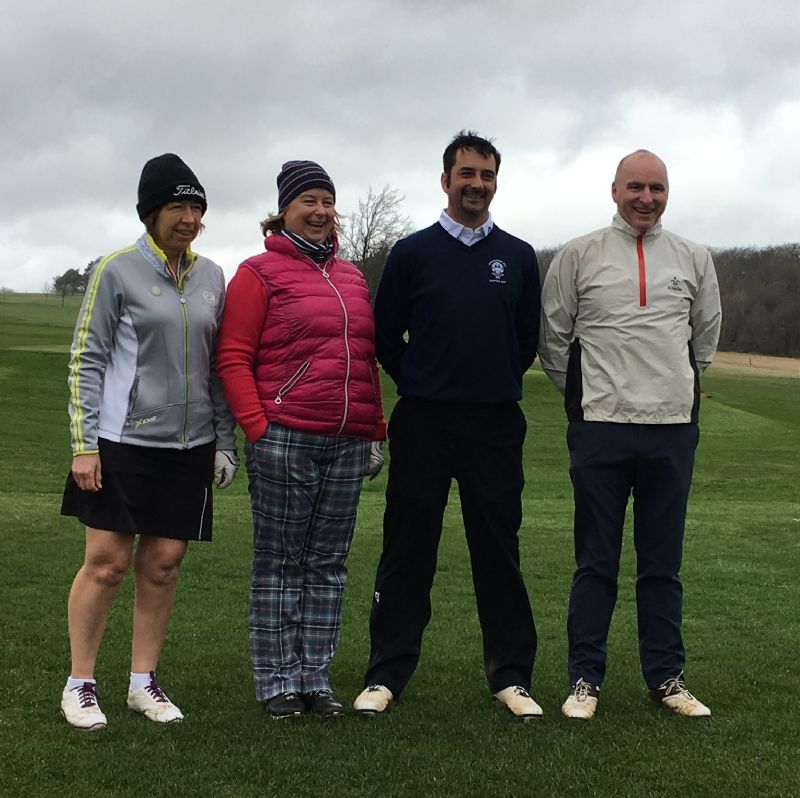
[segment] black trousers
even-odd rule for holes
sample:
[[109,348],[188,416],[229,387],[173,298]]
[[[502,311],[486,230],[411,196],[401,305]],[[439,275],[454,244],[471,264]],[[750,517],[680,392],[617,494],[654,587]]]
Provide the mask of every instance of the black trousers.
[[640,661],[645,682],[652,689],[684,670],[685,652],[681,634],[682,608],[682,587],[680,577],[686,510],[699,431],[696,424],[651,425],[571,421],[567,432],[575,506],[574,535],[576,565],[568,612],[569,661],[568,674],[571,685],[581,678],[596,685],[602,683],[606,667],[606,644],[617,593],[617,581],[626,508],[629,497],[633,493],[634,536],[637,564],[636,596]]
[[522,520],[521,495],[524,482],[522,467],[522,447],[526,430],[525,418],[517,403],[490,404],[442,403],[401,397],[389,422],[390,462],[385,511],[383,550],[378,569],[370,621],[371,655],[364,684],[382,683],[399,697],[418,664],[423,632],[431,617],[430,593],[436,568],[443,518],[452,478],[457,480],[483,640],[485,673],[492,693],[514,684],[529,688],[536,649],[536,629],[520,567],[518,533]]

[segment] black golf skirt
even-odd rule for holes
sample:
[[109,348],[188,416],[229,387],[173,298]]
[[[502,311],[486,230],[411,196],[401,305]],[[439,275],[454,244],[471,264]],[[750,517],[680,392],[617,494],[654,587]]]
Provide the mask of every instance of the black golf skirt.
[[189,449],[171,449],[147,447],[112,442],[101,438],[98,442],[102,474],[102,489],[97,492],[81,491],[70,472],[67,478],[60,514],[76,517],[88,527],[122,533],[130,533],[182,540],[211,541],[213,513],[212,489],[215,443],[211,443]]

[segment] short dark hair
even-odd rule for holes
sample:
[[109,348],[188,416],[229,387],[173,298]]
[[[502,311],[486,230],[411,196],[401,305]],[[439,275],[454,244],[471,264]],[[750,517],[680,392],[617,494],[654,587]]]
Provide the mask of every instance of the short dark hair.
[[456,134],[443,152],[443,171],[448,177],[454,165],[458,151],[462,149],[468,149],[476,151],[482,156],[487,158],[493,155],[496,163],[495,171],[499,172],[501,155],[492,142],[495,140],[482,138],[474,131],[461,130]]

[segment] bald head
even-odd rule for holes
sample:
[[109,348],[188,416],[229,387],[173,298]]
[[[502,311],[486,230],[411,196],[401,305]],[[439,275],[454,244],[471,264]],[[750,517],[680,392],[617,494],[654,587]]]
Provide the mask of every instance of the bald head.
[[664,171],[665,176],[666,174],[666,166],[663,161],[656,155],[650,151],[645,149],[638,149],[623,157],[618,164],[615,174],[614,180],[615,182],[619,179],[620,173],[626,163],[631,159],[637,159],[643,156],[647,156],[660,164]]
[[612,187],[612,198],[616,204],[620,215],[642,235],[657,224],[666,207],[669,190],[666,166],[658,156],[647,150],[637,150],[625,156],[618,164]]

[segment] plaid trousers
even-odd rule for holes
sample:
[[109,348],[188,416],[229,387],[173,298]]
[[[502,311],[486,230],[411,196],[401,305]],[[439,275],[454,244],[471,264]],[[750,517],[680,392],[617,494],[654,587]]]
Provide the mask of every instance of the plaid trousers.
[[270,424],[263,438],[245,447],[254,529],[253,556],[249,615],[250,643],[257,700],[262,701],[289,691],[304,693],[329,688],[328,668],[339,641],[347,558],[352,540],[362,480],[368,463],[369,443],[361,440],[321,436]]

